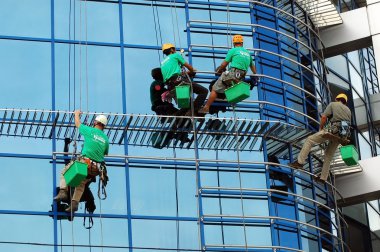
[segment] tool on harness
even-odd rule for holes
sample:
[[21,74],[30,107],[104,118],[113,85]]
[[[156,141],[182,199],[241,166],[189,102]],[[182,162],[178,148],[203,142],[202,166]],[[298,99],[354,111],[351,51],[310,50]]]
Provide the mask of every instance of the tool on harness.
[[91,215],[92,214],[93,214],[96,209],[96,204],[95,206],[94,198],[91,192],[87,186],[88,192],[86,195],[86,190],[81,200],[86,197],[84,212],[85,215],[83,219],[83,225],[86,229],[90,229],[92,228],[94,223],[93,221],[93,217],[91,216],[88,217],[88,225],[86,225],[86,212]]
[[107,173],[107,171],[106,166],[104,162],[102,162],[100,167],[100,171],[98,185],[98,198],[101,200],[105,200],[107,197],[106,187],[109,180]]
[[337,122],[333,122],[329,123],[328,128],[328,132],[329,132],[335,135],[339,135],[342,138],[349,138],[351,134],[351,127],[349,122],[345,121],[341,121]]

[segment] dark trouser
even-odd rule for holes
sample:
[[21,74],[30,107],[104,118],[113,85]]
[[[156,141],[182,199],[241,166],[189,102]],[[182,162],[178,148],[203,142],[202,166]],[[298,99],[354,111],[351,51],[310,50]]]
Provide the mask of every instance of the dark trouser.
[[194,101],[194,111],[198,111],[200,108],[204,103],[208,93],[208,89],[197,83],[194,82],[192,83],[193,93],[197,94],[197,96],[195,100]]

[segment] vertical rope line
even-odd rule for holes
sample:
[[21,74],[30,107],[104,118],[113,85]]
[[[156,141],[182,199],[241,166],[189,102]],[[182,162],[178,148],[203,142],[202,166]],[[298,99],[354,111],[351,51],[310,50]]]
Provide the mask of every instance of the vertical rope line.
[[[198,186],[200,182],[199,183],[198,175],[198,173],[200,178],[199,159],[197,156],[198,150],[198,148],[197,143],[198,145],[197,138],[196,125],[194,117],[194,113],[193,92],[193,87],[194,86],[190,85],[190,89],[191,93],[190,92],[191,98],[190,102],[191,108],[191,119],[193,131],[194,143],[195,164],[195,168],[196,186],[197,207],[198,227],[199,225],[198,232],[198,236],[199,246],[200,250],[202,250],[201,231],[201,226],[202,218],[200,215],[200,206],[199,201],[202,199],[198,198],[202,196],[200,196],[200,192],[201,188]],[[191,82],[191,80],[189,76],[185,70],[185,74],[189,81]]]
[[[215,41],[214,43],[214,38],[213,29],[211,28],[211,40],[212,44],[213,48],[212,46],[213,54],[212,52],[213,58],[213,63],[214,65],[213,70],[217,69],[216,68],[216,64],[215,53],[214,45]],[[211,6],[209,3],[209,18],[211,22],[212,19],[211,10]],[[213,24],[211,24],[211,26],[212,28]],[[207,1],[210,3],[210,0]]]
[[[74,59],[73,64],[75,66],[73,66],[74,88],[74,104],[74,109],[76,109],[76,47],[75,42],[73,45],[74,49],[73,56]],[[74,22],[73,26],[74,32],[73,30],[74,40],[76,39],[76,0],[74,0],[74,4],[73,8],[74,12],[74,18],[73,22]]]
[[[73,202],[70,202],[70,207],[71,205],[70,209],[71,225],[72,241],[72,251],[75,252],[75,246],[74,233],[74,229],[73,214],[72,204],[71,203]],[[72,187],[70,187],[70,198],[72,194]]]
[[82,5],[81,0],[79,0],[79,38],[79,82],[80,90],[79,88],[80,93],[79,100],[80,100],[80,104],[79,105],[81,111],[82,107]]
[[231,40],[232,33],[232,29],[230,23],[231,23],[230,12],[230,2],[231,1],[227,0],[227,43],[230,49],[232,47]]
[[155,2],[155,9],[157,17],[159,32],[160,41],[161,45],[163,43],[162,36],[161,28],[160,23],[160,19],[158,10],[157,1],[153,1]]
[[86,111],[89,112],[89,94],[88,75],[88,24],[87,5],[87,0],[85,0],[85,66],[86,90],[86,98],[87,102],[86,106]]
[[173,7],[173,3],[172,0],[170,0],[170,6],[171,16],[172,24],[173,34],[174,40],[174,44],[177,45],[176,39],[176,35],[174,21]]
[[61,219],[59,220],[60,226],[60,246],[61,252],[63,251],[63,246],[62,242],[63,238],[62,229],[62,220]]
[[69,49],[68,66],[68,73],[69,91],[69,111],[71,111],[71,43],[72,45],[71,38],[71,17],[72,5],[72,1],[70,0],[69,7],[69,22],[68,20],[69,26]]
[[[177,249],[181,248],[180,247],[179,236],[179,219],[178,221],[179,213],[179,205],[178,188],[178,173],[177,164],[175,164],[175,189],[176,207],[176,226],[177,238],[176,236]],[[175,146],[173,146],[173,154],[174,158],[178,157],[176,155]]]
[[[159,48],[159,41],[157,27],[156,15],[154,6],[153,5],[153,0],[151,3],[152,11],[154,20],[155,34],[156,40],[156,44]],[[157,50],[158,57],[159,61],[159,65],[161,62],[161,55],[160,50]]]
[[179,42],[179,45],[181,49],[182,47],[180,35],[179,28],[178,16],[176,4],[176,0],[174,0],[174,4],[175,14],[176,22],[177,34]]
[[89,251],[91,252],[92,250],[91,237],[91,228],[88,229],[89,233]]
[[103,228],[102,213],[102,201],[103,200],[99,199],[100,211],[100,215],[99,213],[100,218],[101,234],[101,251],[103,252],[103,247],[104,249],[103,242]]
[[242,185],[241,172],[240,161],[239,144],[238,125],[237,117],[235,109],[235,105],[233,105],[233,112],[235,124],[234,122],[234,128],[236,136],[236,143],[237,161],[237,165],[239,177],[240,196],[241,202],[241,206],[243,221],[244,238],[245,244],[245,251],[248,251],[248,247],[246,230],[246,226],[245,215],[243,197]]

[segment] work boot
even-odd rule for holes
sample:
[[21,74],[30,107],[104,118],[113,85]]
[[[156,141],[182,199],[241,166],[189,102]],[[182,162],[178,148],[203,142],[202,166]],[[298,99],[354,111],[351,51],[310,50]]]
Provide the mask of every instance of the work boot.
[[209,107],[204,106],[202,107],[198,110],[199,115],[200,114],[208,114],[209,112]]
[[71,203],[71,205],[64,210],[67,212],[76,212],[78,209],[79,202],[74,200],[72,200]]
[[295,169],[302,169],[303,167],[304,166],[296,161],[295,161],[291,163],[288,163],[288,167],[289,166]]
[[54,201],[59,202],[63,201],[67,201],[68,199],[68,194],[66,190],[62,189],[60,189],[58,194],[57,194],[55,198],[54,196]]

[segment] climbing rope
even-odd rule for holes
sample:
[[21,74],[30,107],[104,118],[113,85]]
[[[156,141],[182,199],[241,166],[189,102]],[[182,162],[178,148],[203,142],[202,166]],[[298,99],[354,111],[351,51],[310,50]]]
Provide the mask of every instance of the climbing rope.
[[240,162],[240,157],[239,142],[238,125],[236,112],[235,108],[236,106],[234,105],[232,106],[233,110],[233,117],[235,122],[234,124],[234,128],[236,135],[236,145],[237,161],[237,165],[239,178],[240,196],[241,208],[243,220],[244,239],[245,243],[245,250],[248,251],[248,244],[247,239],[246,224],[245,215],[244,206],[242,186],[242,180]]
[[[157,1],[151,1],[152,13],[153,11],[154,25],[155,28],[156,44],[159,49],[161,44],[162,46],[162,37],[160,25],[158,12],[157,7],[157,3],[155,2]],[[161,55],[160,50],[157,50],[159,62],[159,65],[161,62]],[[153,6],[153,2],[156,4],[154,5]],[[157,16],[157,21],[156,18],[156,14]],[[159,28],[159,33],[158,31]],[[159,40],[160,37],[160,42]]]
[[89,112],[89,93],[88,76],[88,24],[87,5],[87,0],[85,0],[85,63],[86,87],[86,111]]
[[231,22],[230,11],[230,2],[231,1],[227,0],[227,34],[226,32],[227,38],[227,43],[229,48],[233,48],[231,47],[233,46],[231,42],[232,34]]
[[103,252],[103,226],[102,211],[102,199],[99,198],[100,213],[99,215],[100,221],[101,231],[100,229],[101,233],[101,251]]

